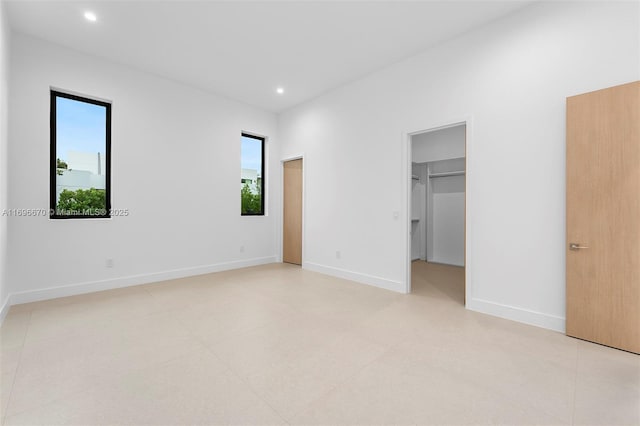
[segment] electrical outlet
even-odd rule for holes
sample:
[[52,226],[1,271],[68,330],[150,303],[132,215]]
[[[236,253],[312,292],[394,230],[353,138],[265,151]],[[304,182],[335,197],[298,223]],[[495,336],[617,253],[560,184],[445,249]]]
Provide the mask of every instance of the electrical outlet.
[[336,259],[341,259],[341,253],[340,251],[336,251]]
[[110,258],[106,259],[106,267],[109,268],[113,268],[114,266],[114,259]]

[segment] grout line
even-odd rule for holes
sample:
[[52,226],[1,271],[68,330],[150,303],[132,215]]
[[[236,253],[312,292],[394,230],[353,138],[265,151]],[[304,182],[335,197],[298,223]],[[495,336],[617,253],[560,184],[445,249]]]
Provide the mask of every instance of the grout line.
[[[290,422],[277,410],[267,401],[258,394],[255,389],[226,362],[215,353],[210,346],[211,342],[210,342],[195,334],[185,322],[176,318],[176,320],[180,325],[189,335],[192,338],[202,345],[203,349],[220,361],[226,368],[228,372],[238,379],[241,383],[245,385],[252,394],[261,401],[273,411],[286,425],[290,425]],[[257,325],[241,332],[242,333],[250,332],[265,326],[263,325]],[[250,294],[265,297],[262,294],[251,289],[244,289]],[[228,336],[218,339],[218,342],[223,342],[233,337],[234,336]],[[153,298],[158,298],[146,288],[144,290]],[[169,310],[174,312],[188,307],[188,306],[171,310]],[[276,300],[266,296],[267,301],[272,300]]]
[[[108,385],[103,382],[99,384],[93,384],[83,389],[79,389],[63,396],[41,404],[35,405],[12,414],[10,417],[21,414],[44,407],[52,405],[86,391],[89,389],[103,388]],[[147,365],[143,367],[126,369],[119,372],[118,377],[124,377],[144,371],[152,368],[156,368],[178,359],[188,356],[193,352],[177,355],[153,365]],[[7,404],[8,409],[13,393],[13,388],[20,366],[26,340],[27,334],[31,326],[32,315],[34,310],[28,311],[29,316],[27,328],[24,334],[20,353],[9,396]],[[161,311],[132,316],[126,318],[141,318],[159,313],[166,310]],[[8,416],[3,411],[0,424],[4,425]],[[96,324],[102,324],[108,320],[108,318],[100,321]],[[187,328],[179,321],[180,326],[188,332]],[[80,301],[71,303],[72,304],[84,302]],[[152,298],[154,297],[150,292],[149,294]],[[109,317],[113,316],[110,313]]]
[[[351,381],[362,371],[379,360],[386,355],[392,350],[394,349],[394,346],[384,345],[385,347],[381,354],[370,361],[364,364],[359,368],[354,369],[353,373],[347,375],[341,380],[339,380],[326,391],[306,405],[303,410],[295,415],[299,415],[307,411],[316,406],[318,402],[331,393],[337,389]],[[380,346],[384,346],[378,343],[371,342]]]
[[31,325],[32,309],[28,313],[27,325],[23,336],[17,363],[14,373],[9,392],[6,405],[6,410],[3,410],[2,418],[0,420],[0,424],[4,425],[7,417],[7,413],[11,403],[14,388],[17,376],[20,369],[27,334]]
[[291,423],[281,413],[259,394],[257,392],[251,385],[224,360],[217,355],[210,347],[208,343],[203,341],[199,339],[203,344],[207,352],[208,352],[221,362],[233,376],[237,378],[240,382],[246,386],[252,394],[265,404],[286,424],[291,426]]
[[[122,377],[164,365],[177,359],[181,359],[201,350],[214,357],[225,367],[227,372],[240,381],[259,400],[269,407],[286,425],[291,425],[296,418],[321,405],[322,400],[332,393],[354,382],[364,370],[413,339],[411,335],[402,336],[389,342],[375,339],[359,330],[359,326],[383,312],[396,306],[402,306],[402,300],[394,297],[382,306],[377,306],[363,315],[337,321],[343,328],[331,326],[329,339],[315,346],[311,356],[313,361],[324,362],[333,358],[332,350],[342,337],[356,336],[381,348],[380,353],[369,361],[362,363],[355,362],[332,382],[320,394],[291,415],[289,420],[260,395],[248,381],[251,375],[243,375],[215,353],[214,348],[236,337],[270,326],[259,321],[257,325],[222,335],[224,336],[208,340],[195,334],[202,319],[192,322],[172,316],[177,312],[190,310],[195,306],[206,306],[208,302],[200,303],[190,303],[185,306],[168,308],[158,303],[157,311],[134,316],[139,317],[167,313],[175,323],[179,333],[185,332],[186,336],[198,343],[199,348],[170,358],[155,365],[124,371]],[[280,313],[281,306],[293,312],[302,314],[311,319],[313,324],[318,321],[326,321],[325,314],[305,312],[304,307],[294,303],[295,299],[287,298],[281,300],[278,292],[263,291],[257,286],[245,287],[240,280],[237,286],[249,295],[259,297],[259,303],[279,303],[276,310],[269,306],[269,311]],[[30,310],[26,319],[26,328],[22,337],[22,342],[7,402],[7,409],[14,395],[14,391],[17,375],[20,370],[27,336],[32,327],[33,314],[34,310]],[[576,343],[574,358],[573,396],[569,424],[575,424],[577,388],[581,348],[580,342]],[[558,418],[555,414],[548,412],[546,408],[539,408],[515,399],[510,402],[523,409],[533,409],[553,418]],[[295,285],[304,284],[311,292],[324,286],[300,282],[295,277],[292,284],[286,287],[287,291]],[[161,299],[160,295],[154,293],[144,286],[143,292],[150,297],[152,303]],[[289,275],[282,276],[278,273],[272,275],[265,271],[271,280],[290,280]],[[79,391],[42,405],[46,406],[57,403],[79,393]],[[492,388],[484,387],[497,396],[506,396]],[[6,411],[0,419],[0,424],[5,425],[7,417]],[[33,407],[13,414],[12,416],[37,409]],[[224,302],[224,306],[237,301],[234,297]],[[486,331],[486,325],[481,325],[481,329]],[[110,319],[113,314],[109,314],[106,319]],[[105,387],[103,382],[97,387]],[[570,351],[567,360],[570,364]],[[414,297],[424,297],[420,294]]]

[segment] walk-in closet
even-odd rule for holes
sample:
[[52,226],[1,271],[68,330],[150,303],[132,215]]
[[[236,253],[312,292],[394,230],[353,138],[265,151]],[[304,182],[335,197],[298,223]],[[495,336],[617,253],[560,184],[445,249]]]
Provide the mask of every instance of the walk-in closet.
[[466,124],[455,126],[414,135],[411,140],[412,158],[411,199],[411,252],[412,260],[423,260],[428,262],[463,267],[465,260],[465,143]]

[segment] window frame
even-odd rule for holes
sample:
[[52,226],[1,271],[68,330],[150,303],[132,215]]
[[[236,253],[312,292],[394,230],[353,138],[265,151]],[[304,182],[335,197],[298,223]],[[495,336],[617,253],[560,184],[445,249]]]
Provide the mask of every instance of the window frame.
[[[111,218],[111,111],[112,103],[74,94],[69,93],[54,89],[50,89],[50,212],[49,219],[100,219]],[[57,182],[57,109],[56,101],[58,97],[69,99],[76,101],[83,102],[105,107],[105,166],[106,170],[105,177],[105,215],[63,215],[57,214],[57,190],[56,186]]]
[[[260,213],[242,213],[242,199],[241,202],[241,216],[266,216],[265,205],[265,200],[266,196],[265,191],[266,171],[265,164],[265,159],[266,137],[260,136],[246,132],[242,132],[240,137],[244,137],[254,139],[261,141],[261,167],[260,190],[261,195],[260,200]],[[242,151],[241,153],[241,171],[242,169]]]

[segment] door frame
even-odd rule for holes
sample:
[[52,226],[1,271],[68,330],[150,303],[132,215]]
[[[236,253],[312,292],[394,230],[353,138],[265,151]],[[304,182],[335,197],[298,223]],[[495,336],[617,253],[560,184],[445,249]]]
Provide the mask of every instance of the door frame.
[[469,159],[472,154],[473,120],[471,115],[457,119],[453,119],[442,122],[433,123],[423,126],[418,130],[403,132],[402,140],[403,162],[402,174],[403,180],[402,184],[403,190],[403,204],[405,211],[403,218],[404,224],[403,229],[404,233],[405,253],[405,293],[409,294],[411,290],[411,221],[411,201],[412,149],[412,136],[458,126],[465,125],[465,133],[466,137],[465,146],[465,261],[465,308],[473,300],[472,261],[470,253],[472,230],[471,220],[473,207],[469,195],[473,190],[470,178],[473,172],[469,165]]
[[280,219],[278,222],[279,229],[278,233],[279,249],[278,262],[283,263],[283,250],[284,214],[284,163],[299,159],[303,161],[302,174],[302,229],[301,236],[302,240],[301,245],[301,267],[305,267],[305,240],[306,216],[305,218],[306,192],[306,163],[304,153],[294,155],[285,157],[280,159],[280,186],[281,190],[280,205]]

